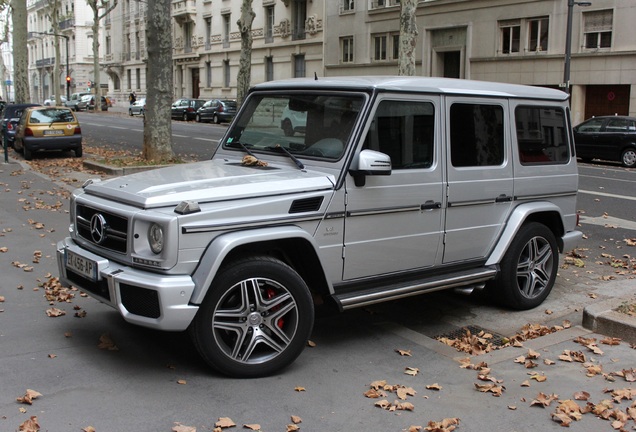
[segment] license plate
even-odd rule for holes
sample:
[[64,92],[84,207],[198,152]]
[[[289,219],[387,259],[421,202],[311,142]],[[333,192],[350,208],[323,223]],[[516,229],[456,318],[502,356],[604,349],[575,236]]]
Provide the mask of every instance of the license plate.
[[66,267],[71,270],[93,281],[97,280],[96,272],[97,268],[97,263],[93,261],[78,255],[72,252],[67,250],[65,254]]
[[44,133],[42,134],[47,135],[63,135],[64,133],[64,131],[62,130],[46,130],[42,132]]

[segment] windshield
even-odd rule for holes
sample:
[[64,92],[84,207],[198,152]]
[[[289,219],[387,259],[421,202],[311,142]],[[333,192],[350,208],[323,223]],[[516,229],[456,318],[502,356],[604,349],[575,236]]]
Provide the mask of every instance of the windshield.
[[285,150],[299,157],[313,157],[334,160],[339,159],[343,154],[364,100],[364,96],[360,94],[342,93],[305,94],[271,95],[257,95],[248,99],[246,107],[223,143],[224,148],[232,148],[243,152],[245,147],[255,152],[264,151],[279,153]]

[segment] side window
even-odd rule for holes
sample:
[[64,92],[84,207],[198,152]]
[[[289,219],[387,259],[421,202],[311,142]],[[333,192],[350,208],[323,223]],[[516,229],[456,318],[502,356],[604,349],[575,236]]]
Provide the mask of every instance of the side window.
[[602,126],[604,121],[603,119],[592,119],[577,127],[577,131],[580,133],[595,133],[600,132]]
[[429,168],[433,162],[434,134],[434,105],[428,102],[391,101],[386,100],[380,103],[366,138],[364,147],[384,153],[391,157],[392,168],[396,170],[404,169]]
[[552,163],[567,163],[569,159],[569,147],[567,143],[567,132],[564,112],[561,108],[551,107],[527,106],[518,106],[515,111],[515,122],[517,130],[517,141],[520,160],[523,165],[530,165]]
[[497,105],[489,105],[456,103],[451,106],[450,115],[451,162],[454,167],[495,166],[502,165],[504,160],[504,141],[503,108]]
[[618,119],[610,119],[606,127],[606,132],[627,132],[628,128],[628,120],[624,119],[620,119],[616,118]]

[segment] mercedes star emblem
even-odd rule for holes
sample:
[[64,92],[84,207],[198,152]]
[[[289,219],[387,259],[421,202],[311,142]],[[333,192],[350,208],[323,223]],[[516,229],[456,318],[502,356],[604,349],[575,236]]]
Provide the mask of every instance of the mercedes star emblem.
[[99,213],[95,213],[91,218],[90,225],[90,230],[91,236],[93,240],[96,244],[101,244],[106,240],[107,236],[107,222],[103,215]]

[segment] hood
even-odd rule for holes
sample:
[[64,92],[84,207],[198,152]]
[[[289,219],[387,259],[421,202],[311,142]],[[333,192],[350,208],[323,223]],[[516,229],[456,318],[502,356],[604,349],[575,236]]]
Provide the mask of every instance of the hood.
[[333,189],[335,182],[333,176],[317,171],[305,170],[284,166],[251,167],[241,165],[240,161],[219,159],[187,164],[176,165],[169,167],[146,171],[93,183],[84,188],[85,193],[144,208],[153,208],[176,205],[185,200],[201,203],[236,199],[288,194]]

